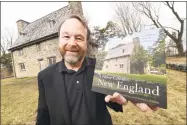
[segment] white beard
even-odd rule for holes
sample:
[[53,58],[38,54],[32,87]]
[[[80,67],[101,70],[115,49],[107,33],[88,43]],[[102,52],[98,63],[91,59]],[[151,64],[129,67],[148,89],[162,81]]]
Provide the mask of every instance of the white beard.
[[75,64],[79,62],[83,57],[79,55],[67,54],[64,55],[64,59],[67,63],[71,64]]

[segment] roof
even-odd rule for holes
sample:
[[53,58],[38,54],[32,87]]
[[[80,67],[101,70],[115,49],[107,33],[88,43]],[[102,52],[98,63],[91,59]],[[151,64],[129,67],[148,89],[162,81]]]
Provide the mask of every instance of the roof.
[[[51,35],[55,34],[58,35],[57,32],[58,32],[58,28],[60,24],[70,13],[68,5],[64,7],[47,15],[32,22],[23,28],[22,33],[26,35],[19,35],[14,44],[8,49],[11,50],[16,47],[23,46],[21,45],[26,44],[37,40],[45,37]],[[53,27],[51,29],[50,26],[50,21],[51,21],[55,22]]]
[[[132,52],[134,47],[134,43],[132,42],[125,44],[120,44],[113,48],[109,50],[108,51],[107,55],[105,59],[105,60],[114,58],[119,57],[131,55]],[[124,49],[124,53],[123,51]]]

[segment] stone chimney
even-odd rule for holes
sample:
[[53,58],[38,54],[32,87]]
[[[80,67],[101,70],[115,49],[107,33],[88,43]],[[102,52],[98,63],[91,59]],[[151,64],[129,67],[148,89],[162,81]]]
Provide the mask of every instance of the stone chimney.
[[68,1],[70,12],[71,10],[71,14],[75,14],[81,16],[83,16],[83,12],[82,5],[80,1]]
[[134,46],[134,50],[137,51],[139,49],[140,45],[140,41],[139,37],[136,37],[132,39],[133,41]]
[[31,24],[30,23],[20,19],[20,20],[17,21],[16,24],[17,22],[18,34],[21,35],[23,33],[21,32],[25,26],[29,25],[27,24]]

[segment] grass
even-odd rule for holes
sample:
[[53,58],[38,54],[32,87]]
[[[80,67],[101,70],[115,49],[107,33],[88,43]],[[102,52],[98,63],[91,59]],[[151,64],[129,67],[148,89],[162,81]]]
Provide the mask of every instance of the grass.
[[38,97],[38,91],[36,81],[37,81],[35,77],[31,77],[33,78],[28,78],[16,79],[14,78],[4,79],[0,82],[2,82],[1,87],[2,92],[1,95],[1,119],[2,125],[8,125],[27,124],[33,124],[36,116],[37,103]]
[[103,72],[102,73],[112,74],[110,75],[112,75],[124,77],[129,79],[138,80],[145,80],[151,82],[155,82],[165,84],[167,81],[167,76],[165,75],[161,75],[147,74],[140,75],[138,74],[132,74],[118,73]]
[[165,62],[173,62],[186,63],[186,57],[167,57],[167,61]]
[[[113,122],[115,125],[134,124],[159,124],[157,125],[163,124],[172,125],[170,124],[181,125],[186,125],[186,73],[172,70],[167,70],[168,77],[167,81],[168,109],[160,109],[157,111],[152,113],[152,112],[145,113],[140,111],[129,101],[128,105],[123,106],[123,113],[118,113],[114,111],[109,108],[109,111],[112,117]],[[2,125],[13,125],[22,124],[33,125],[35,122],[37,105],[38,101],[38,97],[37,80],[35,76],[31,78],[16,79],[12,78],[4,79],[1,82],[1,91],[2,89],[1,98],[1,119]]]

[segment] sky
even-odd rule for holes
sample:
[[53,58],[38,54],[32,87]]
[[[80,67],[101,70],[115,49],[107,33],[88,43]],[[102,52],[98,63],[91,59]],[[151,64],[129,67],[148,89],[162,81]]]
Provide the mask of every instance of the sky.
[[[2,2],[1,5],[1,36],[6,35],[7,31],[6,29],[7,29],[14,34],[15,38],[17,37],[17,26],[16,21],[20,19],[22,19],[29,22],[33,22],[33,21],[46,15],[67,5],[68,5],[68,2]],[[110,20],[115,20],[116,18],[114,9],[116,3],[114,2],[82,2],[83,12],[84,12],[84,16],[88,18],[90,26],[96,26],[105,27],[107,22]],[[166,26],[171,26],[177,28],[179,27],[176,19],[172,14],[168,8],[163,5],[162,5],[160,10],[159,13],[161,23]],[[182,2],[177,2],[175,8],[176,10],[182,18],[186,18],[186,3]],[[109,48],[118,44],[122,42],[124,42],[125,41],[117,38],[115,38],[110,40],[108,43],[107,48]],[[149,19],[144,18],[144,22],[150,23]],[[125,40],[129,40],[128,36]],[[159,5],[159,2],[155,3]]]

